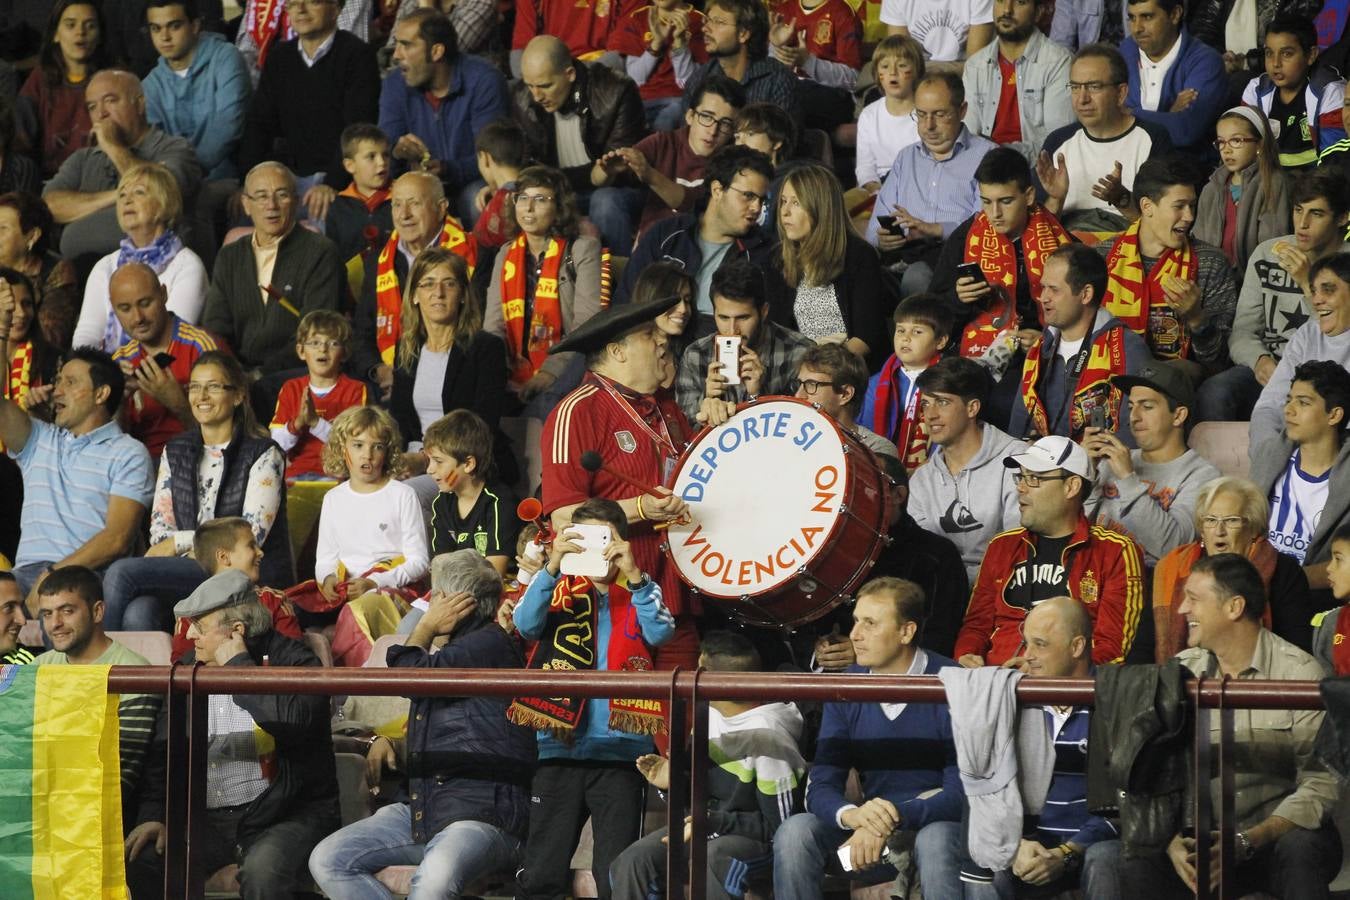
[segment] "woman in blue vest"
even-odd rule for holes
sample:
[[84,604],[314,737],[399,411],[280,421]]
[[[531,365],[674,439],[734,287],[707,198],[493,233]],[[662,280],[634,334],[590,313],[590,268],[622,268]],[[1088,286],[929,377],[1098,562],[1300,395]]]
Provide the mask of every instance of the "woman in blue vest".
[[248,400],[248,381],[238,361],[219,351],[203,353],[191,370],[187,393],[197,428],[186,430],[165,444],[151,510],[150,547],[145,556],[120,560],[108,568],[104,584],[106,608],[104,622],[106,630],[146,631],[171,629],[171,607],[205,580],[206,574],[193,558],[193,532],[199,524],[218,517],[241,516],[251,524],[254,538],[264,553],[259,575],[260,585],[283,588],[295,583],[285,512],[284,454],[257,423]]

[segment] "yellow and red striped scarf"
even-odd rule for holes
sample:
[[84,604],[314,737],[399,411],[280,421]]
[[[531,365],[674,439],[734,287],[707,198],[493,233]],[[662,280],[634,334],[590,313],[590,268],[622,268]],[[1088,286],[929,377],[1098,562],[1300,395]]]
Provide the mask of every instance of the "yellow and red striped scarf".
[[[994,323],[1005,309],[997,296],[966,325],[961,338],[960,353],[966,357],[981,357],[1001,331],[1007,330],[1016,331],[1021,325],[1016,315],[1017,277],[1016,253],[1012,241],[995,231],[985,214],[981,211],[972,222],[965,246],[964,262],[978,262],[990,285],[1007,292],[1003,300],[1012,299],[1010,320],[997,327]],[[1032,297],[1039,297],[1041,278],[1045,261],[1056,248],[1073,240],[1055,216],[1037,204],[1028,208],[1028,220],[1022,233],[1023,254]],[[1037,327],[1043,327],[1043,322],[1038,322]]]
[[527,285],[527,237],[521,232],[507,249],[502,269],[501,300],[511,367],[510,381],[521,385],[534,374],[548,356],[548,350],[562,339],[564,328],[558,290],[558,279],[566,249],[566,241],[551,236],[542,259],[533,299],[531,318],[527,329],[524,314]]
[[1107,257],[1108,283],[1103,307],[1129,328],[1144,337],[1157,359],[1181,359],[1190,357],[1191,337],[1184,321],[1167,299],[1163,284],[1167,277],[1195,282],[1198,274],[1198,258],[1189,241],[1181,251],[1167,249],[1148,273],[1144,272],[1139,240],[1140,221],[1136,221],[1114,244]]
[[[1089,357],[1075,384],[1069,412],[1069,437],[1076,441],[1080,440],[1087,422],[1085,403],[1089,394],[1096,389],[1106,404],[1108,420],[1118,424],[1121,402],[1121,391],[1110,384],[1110,377],[1115,374],[1124,374],[1126,362],[1123,329],[1110,328],[1091,337],[1092,343]],[[1045,342],[1041,338],[1028,352],[1024,366],[1021,388],[1022,401],[1038,434],[1043,437],[1051,434],[1046,408],[1038,393],[1039,370]]]
[[[395,267],[398,250],[399,236],[395,229],[377,257],[376,282],[376,303],[377,307],[376,342],[383,363],[392,366],[401,332],[402,295]],[[465,232],[455,218],[447,216],[434,244],[449,250],[465,259],[468,264],[469,275],[473,274],[477,260],[477,245],[473,237]]]

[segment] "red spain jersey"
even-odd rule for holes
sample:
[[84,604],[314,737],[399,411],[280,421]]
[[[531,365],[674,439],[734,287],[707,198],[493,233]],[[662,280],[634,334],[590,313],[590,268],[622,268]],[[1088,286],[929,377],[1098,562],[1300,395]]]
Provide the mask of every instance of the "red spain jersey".
[[592,59],[605,51],[610,30],[618,11],[619,0],[517,0],[515,21],[512,35],[511,50],[522,50],[531,39],[539,34],[548,34],[558,37],[567,45],[573,56],[586,60]]
[[[608,49],[624,56],[642,56],[652,38],[649,24],[650,4],[643,4],[624,13],[616,21],[608,43]],[[673,65],[668,51],[662,55],[655,69],[645,82],[638,87],[642,100],[649,100],[683,96],[683,89],[676,81]],[[690,40],[689,49],[695,63],[704,64],[708,59],[703,36],[703,14],[690,8],[689,13]]]
[[[157,400],[146,392],[139,390],[128,395],[124,402],[125,419],[128,433],[145,443],[152,457],[158,461],[166,441],[182,431],[185,425]],[[218,340],[204,329],[186,322],[171,313],[173,339],[166,352],[175,358],[169,370],[176,382],[186,390],[192,366],[202,354],[220,348]],[[116,350],[112,357],[115,362],[127,362],[134,368],[139,366],[145,357],[145,349],[139,340],[131,339]]]
[[787,20],[795,20],[794,31],[805,32],[805,45],[810,53],[820,59],[844,64],[856,70],[862,67],[862,24],[857,14],[845,0],[828,0],[809,11],[804,10],[799,0],[782,0],[771,5],[771,10]]
[[[344,375],[339,375],[337,382],[325,395],[313,394],[314,408],[319,417],[331,424],[341,412],[351,407],[365,405],[367,401],[366,384]],[[322,457],[324,444],[310,429],[299,436],[299,440],[286,454],[288,462],[285,474],[288,479],[301,475],[324,475]],[[275,413],[269,429],[288,428],[299,412],[305,392],[309,390],[310,377],[306,375],[286,381],[280,392]]]
[[[592,449],[601,455],[604,466],[647,485],[661,485],[687,441],[689,429],[686,421],[671,397],[641,398],[594,373],[588,373],[580,386],[565,397],[549,415],[541,434],[543,503],[544,514],[597,497],[619,501],[638,496],[638,489],[603,470],[593,473],[581,467],[581,456]],[[665,605],[675,616],[698,613],[685,602],[683,586],[673,567],[659,549],[663,536],[646,522],[631,523],[629,538],[636,564],[661,586]],[[627,403],[615,399],[615,393],[638,403],[655,404],[664,427],[651,428]]]

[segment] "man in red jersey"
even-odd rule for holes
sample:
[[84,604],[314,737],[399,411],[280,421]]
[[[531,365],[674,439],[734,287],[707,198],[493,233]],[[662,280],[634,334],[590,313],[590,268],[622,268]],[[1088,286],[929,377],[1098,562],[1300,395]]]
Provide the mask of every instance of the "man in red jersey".
[[[659,551],[662,536],[656,525],[674,521],[687,514],[687,504],[660,485],[667,480],[690,435],[689,424],[668,392],[655,396],[663,377],[661,362],[665,339],[653,320],[670,305],[665,297],[646,304],[617,306],[598,314],[549,351],[586,353],[588,371],[580,386],[564,398],[546,419],[541,440],[543,462],[542,503],[557,532],[570,523],[573,510],[587,499],[599,497],[618,501],[630,523],[629,540],[637,566],[661,587],[665,603],[678,622],[675,638],[655,651],[657,669],[696,665],[699,643],[692,616],[700,611],[689,602],[672,564]],[[604,464],[594,472],[582,466],[582,456],[593,450]],[[643,494],[620,474],[651,488]]]

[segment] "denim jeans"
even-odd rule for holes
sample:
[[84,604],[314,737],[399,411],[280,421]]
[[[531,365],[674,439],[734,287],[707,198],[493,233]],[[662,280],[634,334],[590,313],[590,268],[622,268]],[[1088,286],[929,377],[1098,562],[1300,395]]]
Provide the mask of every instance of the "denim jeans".
[[[819,900],[823,897],[822,878],[828,872],[841,872],[836,850],[848,840],[850,833],[822,820],[810,812],[790,816],[778,829],[773,839],[775,900]],[[959,879],[961,831],[961,822],[933,822],[920,829],[915,840],[914,853],[925,900],[960,900],[962,893]],[[897,873],[891,865],[883,864],[864,871],[846,873],[850,879],[867,884],[877,884],[895,878]]]
[[634,236],[643,205],[645,193],[635,187],[599,187],[588,193],[580,193],[577,198],[581,209],[600,232],[602,243],[616,256],[631,257]]
[[185,598],[207,578],[206,573],[196,561],[188,557],[133,557],[114,561],[104,576],[105,613],[104,626],[107,631],[160,631],[171,625],[173,605]]
[[373,875],[387,866],[416,865],[408,900],[455,900],[475,880],[502,871],[510,871],[520,862],[521,844],[517,838],[500,829],[482,822],[466,820],[449,824],[424,845],[412,841],[410,806],[401,803],[385,806],[370,817],[347,826],[321,841],[309,857],[309,869],[319,888],[328,896],[345,900],[385,900],[394,896]]
[[684,124],[684,102],[681,96],[652,99],[643,101],[645,115],[649,129],[656,131],[672,131]]
[[1221,421],[1245,421],[1250,419],[1251,413],[1262,391],[1262,387],[1251,368],[1236,364],[1230,368],[1211,376],[1200,385],[1196,394],[1196,408],[1193,418],[1194,422]]
[[1121,855],[1122,843],[1118,840],[1097,842],[1086,849],[1080,875],[1063,878],[1051,884],[1038,887],[1028,885],[1015,877],[1009,869],[994,873],[992,883],[964,883],[964,900],[1012,900],[1019,898],[1051,897],[1080,886],[1085,897],[1094,900],[1119,900],[1123,897],[1121,881]]

